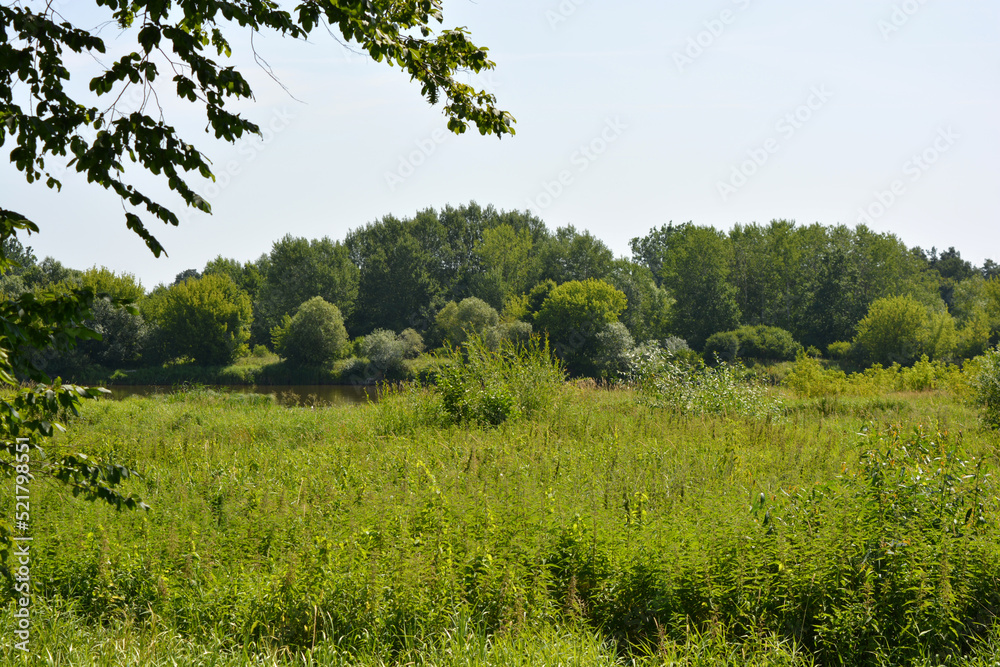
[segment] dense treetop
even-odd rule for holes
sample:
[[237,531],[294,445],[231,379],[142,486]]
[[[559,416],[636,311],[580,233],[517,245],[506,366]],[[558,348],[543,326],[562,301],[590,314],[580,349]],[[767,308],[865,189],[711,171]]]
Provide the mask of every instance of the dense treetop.
[[[800,225],[785,220],[737,226],[727,232],[690,223],[663,225],[632,241],[633,257],[616,259],[604,242],[571,226],[551,230],[533,214],[472,204],[421,211],[411,217],[387,216],[351,231],[343,240],[282,237],[256,260],[244,262],[219,256],[204,267],[185,270],[171,286],[158,286],[147,296],[131,276],[118,276],[105,269],[74,270],[49,257],[39,261],[30,250],[13,241],[7,251],[22,263],[0,279],[0,293],[15,294],[54,285],[84,284],[122,298],[138,298],[146,321],[114,320],[102,307],[97,322],[109,341],[119,341],[114,351],[86,346],[94,362],[157,363],[176,357],[227,359],[249,348],[274,348],[274,331],[287,326],[303,304],[319,297],[338,311],[350,337],[357,339],[378,331],[387,340],[406,329],[433,345],[460,343],[469,331],[492,338],[545,332],[570,367],[586,374],[602,373],[628,345],[680,337],[698,351],[712,337],[712,350],[726,350],[742,341],[743,356],[780,348],[781,359],[798,345],[826,354],[832,343],[847,342],[857,363],[911,362],[923,354],[943,360],[974,356],[996,342],[1000,331],[1000,283],[993,264],[973,267],[953,247],[943,252],[908,247],[898,237],[861,227]],[[178,305],[164,315],[163,304],[189,303],[198,290],[206,292],[198,322],[202,351],[182,346],[185,311]],[[281,356],[302,361],[311,355],[285,347]],[[144,355],[123,344],[125,340],[147,341]],[[339,337],[330,348],[349,354]],[[174,321],[175,335],[163,336],[171,317]],[[219,338],[208,351],[210,330]],[[223,325],[225,311],[237,318]]]

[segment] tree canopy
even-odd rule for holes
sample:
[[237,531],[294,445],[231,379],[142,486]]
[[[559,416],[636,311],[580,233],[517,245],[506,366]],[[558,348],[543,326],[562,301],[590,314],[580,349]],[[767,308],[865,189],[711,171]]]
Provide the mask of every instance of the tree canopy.
[[[228,103],[254,95],[242,72],[222,60],[232,56],[231,36],[236,30],[268,31],[303,40],[319,29],[331,30],[378,61],[398,67],[420,84],[422,95],[433,105],[443,100],[449,129],[462,134],[472,123],[482,134],[513,135],[513,117],[497,107],[494,95],[457,80],[460,71],[480,72],[494,68],[485,48],[474,45],[464,28],[434,30],[443,21],[442,0],[405,0],[387,5],[359,0],[302,1],[290,12],[269,1],[201,0],[195,2],[92,0],[117,28],[116,50],[128,41],[133,44],[87,84],[89,95],[81,96],[67,65],[68,51],[96,60],[109,49],[100,32],[76,27],[62,17],[57,3],[42,3],[37,9],[14,2],[0,5],[0,147],[11,138],[10,160],[29,182],[41,181],[55,190],[62,184],[51,163],[67,157],[71,168],[122,199],[127,227],[140,236],[157,257],[164,249],[147,226],[144,216],[177,226],[178,215],[139,188],[126,172],[125,160],[161,179],[188,206],[210,213],[209,203],[197,195],[186,179],[190,173],[214,179],[209,159],[168,123],[159,98],[173,95],[200,108],[214,137],[232,142],[248,133],[261,134],[258,125],[227,108]],[[123,111],[117,104],[129,87],[139,88],[143,102],[137,111]],[[0,201],[0,221],[11,223],[31,220],[30,216],[4,209]],[[33,221],[22,229],[38,230]]]

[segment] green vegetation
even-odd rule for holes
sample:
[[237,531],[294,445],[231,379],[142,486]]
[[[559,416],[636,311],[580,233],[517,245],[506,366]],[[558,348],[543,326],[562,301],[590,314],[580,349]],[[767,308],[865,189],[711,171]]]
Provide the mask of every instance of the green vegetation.
[[970,402],[980,408],[983,421],[990,427],[995,429],[1000,428],[1000,345],[973,360],[969,374]]
[[462,424],[467,423],[497,426],[507,421],[535,415],[550,408],[557,390],[565,378],[565,372],[551,354],[547,344],[537,337],[533,337],[524,345],[504,339],[491,348],[479,336],[472,336],[459,348],[450,348],[434,379],[436,391],[441,395],[443,409],[450,421]]
[[341,356],[348,343],[348,335],[339,309],[334,305],[329,303],[320,296],[316,296],[299,306],[294,316],[287,319],[283,326],[278,328],[274,336],[276,351],[294,364],[323,366]]
[[[402,388],[365,407],[282,408],[267,398],[202,391],[88,404],[59,442],[84,452],[134,463],[145,475],[127,484],[154,508],[148,513],[119,515],[39,484],[36,489],[34,649],[60,664],[581,665],[740,664],[780,665],[989,664],[1000,658],[998,513],[997,434],[978,428],[976,409],[945,389],[834,397],[803,397],[749,383],[738,367],[690,368],[658,352],[649,359],[684,373],[687,385],[726,389],[730,408],[689,410],[654,400],[648,385],[608,390],[559,383],[541,347],[491,350],[474,337],[444,365],[438,389]],[[477,393],[502,398],[459,406],[454,397]],[[12,511],[10,494],[0,497],[0,514]]]
[[252,315],[250,298],[227,276],[214,274],[180,281],[170,287],[156,290],[144,304],[144,315],[157,326],[157,351],[162,358],[171,359],[186,356],[201,365],[219,365],[231,363],[249,351],[248,345]]
[[765,361],[787,361],[794,360],[803,347],[793,339],[790,333],[777,327],[760,325],[741,327],[733,331],[716,333],[709,337],[703,351],[706,360],[712,361],[717,357],[724,361],[733,361],[738,358]]
[[[45,350],[45,368],[52,374],[82,380],[138,383],[137,377],[196,382],[271,382],[298,374],[320,383],[423,379],[435,364],[433,352],[461,345],[469,334],[479,335],[490,348],[505,339],[525,342],[532,333],[546,336],[571,375],[614,383],[626,372],[629,354],[652,343],[663,348],[671,338],[685,341],[706,362],[742,360],[751,365],[793,360],[800,349],[816,358],[825,353],[840,365],[833,370],[860,371],[877,364],[911,366],[925,355],[931,360],[961,364],[1000,342],[1000,271],[991,260],[975,268],[952,249],[941,254],[908,247],[891,234],[877,234],[864,227],[799,226],[783,221],[736,227],[728,233],[690,223],[664,226],[632,241],[633,258],[616,258],[598,238],[569,226],[552,230],[530,213],[470,205],[422,210],[411,218],[386,217],[349,232],[344,240],[283,237],[257,259],[246,263],[218,256],[202,269],[183,270],[172,284],[146,291],[132,276],[98,268],[78,272],[49,257],[40,261],[14,238],[3,249],[20,263],[0,277],[0,294],[8,298],[48,290],[66,292],[82,286],[138,305],[141,315],[113,308],[108,300],[95,302],[87,326],[103,335],[71,350]],[[318,297],[337,308],[350,339],[334,353],[315,345],[279,345],[298,308]],[[252,347],[280,355],[266,364],[244,360]]]

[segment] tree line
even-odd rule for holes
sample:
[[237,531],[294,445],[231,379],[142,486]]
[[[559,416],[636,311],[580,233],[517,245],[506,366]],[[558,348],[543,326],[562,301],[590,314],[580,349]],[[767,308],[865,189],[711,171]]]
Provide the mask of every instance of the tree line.
[[132,300],[138,308],[130,312],[98,299],[91,325],[103,338],[83,341],[73,353],[51,354],[50,365],[66,372],[90,365],[123,369],[181,361],[223,366],[251,352],[275,352],[292,364],[323,364],[351,356],[385,370],[432,347],[460,344],[470,332],[489,340],[526,340],[531,333],[545,333],[572,374],[617,377],[628,355],[642,344],[703,352],[708,357],[782,359],[803,351],[860,363],[910,363],[922,355],[949,361],[974,356],[996,343],[1000,329],[1000,267],[991,260],[976,268],[955,250],[910,248],[893,235],[859,227],[807,225],[777,219],[765,225],[736,225],[729,233],[691,223],[663,225],[631,241],[632,257],[616,257],[603,241],[570,225],[552,230],[530,212],[503,211],[474,204],[425,210],[406,218],[387,216],[349,232],[343,240],[282,237],[255,261],[243,262],[221,256],[147,292],[134,276],[100,268],[74,270],[49,257],[41,260],[11,237],[3,250],[16,264],[0,278],[0,295],[7,297],[80,285],[111,298]]

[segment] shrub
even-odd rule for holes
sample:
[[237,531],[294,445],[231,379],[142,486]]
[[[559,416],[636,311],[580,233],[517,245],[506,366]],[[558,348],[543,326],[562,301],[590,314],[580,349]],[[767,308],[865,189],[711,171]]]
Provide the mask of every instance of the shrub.
[[970,401],[979,408],[982,421],[991,428],[995,429],[1000,428],[1000,344],[973,360],[969,374],[969,383],[971,391]]
[[828,345],[827,350],[828,355],[831,359],[838,360],[846,360],[852,357],[853,351],[853,347],[852,343],[844,341],[838,341]]
[[951,357],[959,344],[959,338],[954,319],[947,311],[928,309],[911,296],[897,296],[876,300],[870,307],[868,313],[858,324],[855,342],[865,362],[886,364],[897,363],[905,365],[913,362],[923,354],[927,354],[930,359],[946,359]]
[[717,354],[722,361],[732,361],[738,358],[765,361],[791,361],[802,348],[787,330],[776,327],[758,325],[756,326],[744,326],[732,331],[716,333],[709,337],[704,348],[704,357],[711,362]]
[[484,330],[497,325],[499,318],[497,311],[483,300],[473,297],[469,297],[456,304],[453,300],[444,306],[435,319],[435,329],[439,341],[454,346],[461,345],[469,334],[481,334]]
[[849,390],[846,374],[841,371],[825,368],[820,361],[802,353],[797,358],[791,370],[785,378],[782,384],[800,396],[812,398],[821,396],[838,395],[845,393]]
[[385,378],[396,378],[402,375],[404,368],[402,363],[406,355],[406,348],[404,343],[400,341],[394,332],[383,329],[378,329],[366,335],[362,346],[362,355],[368,359],[375,374]]
[[735,360],[739,353],[739,339],[735,331],[728,332],[719,332],[712,335],[707,339],[703,349],[703,354],[705,359],[712,363],[716,361],[731,362]]
[[413,359],[419,356],[425,349],[424,341],[421,335],[417,331],[412,328],[407,328],[398,334],[397,338],[402,346],[404,359]]
[[482,332],[481,336],[485,344],[492,349],[496,349],[504,340],[509,341],[517,345],[523,345],[527,344],[532,334],[532,328],[531,324],[521,321],[514,321],[510,322],[502,322],[492,327],[487,328]]
[[597,371],[594,362],[599,353],[596,336],[609,323],[616,322],[627,304],[625,294],[603,281],[594,279],[583,281],[570,281],[552,289],[535,317],[536,330],[547,332],[558,355],[574,375],[595,375]]
[[192,278],[167,288],[155,290],[146,301],[143,309],[148,318],[158,325],[157,339],[163,347],[162,352],[167,359],[188,356],[200,365],[222,365],[230,363],[247,351],[252,319],[252,307],[248,295],[236,286],[227,275],[209,275],[202,278]]
[[595,366],[598,376],[606,380],[617,380],[628,370],[630,354],[635,345],[634,341],[626,326],[620,322],[614,322],[606,325],[604,329],[596,335],[597,351]]
[[436,379],[436,390],[441,394],[445,413],[454,422],[495,426],[508,420],[531,416],[550,406],[558,388],[565,378],[565,372],[549,350],[548,344],[534,335],[526,345],[516,345],[508,340],[503,340],[497,349],[490,349],[479,336],[472,335],[461,347],[454,348],[448,347],[441,360]]
[[276,337],[277,347],[276,351],[294,365],[321,365],[329,363],[343,354],[348,342],[348,335],[339,309],[326,301],[320,296],[316,296],[300,305],[295,314],[287,323]]
[[655,346],[647,344],[634,349],[630,357],[629,381],[636,387],[643,401],[652,407],[666,409],[679,415],[717,414],[755,418],[771,418],[779,416],[783,410],[781,402],[769,396],[767,390],[740,364],[720,364],[715,367],[710,367],[701,362],[694,364],[685,363]]

